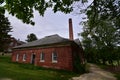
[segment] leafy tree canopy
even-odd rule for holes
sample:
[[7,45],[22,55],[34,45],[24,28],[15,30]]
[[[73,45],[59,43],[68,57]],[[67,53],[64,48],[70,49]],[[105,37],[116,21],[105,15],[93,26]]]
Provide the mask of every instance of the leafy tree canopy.
[[98,46],[99,45],[103,45],[104,43],[104,46],[117,46],[119,44],[120,46],[120,22],[119,24],[120,20],[120,1],[116,0],[103,0],[97,1],[99,0],[94,0],[91,4],[86,10],[86,12],[88,20],[83,23],[84,25],[84,36],[89,36],[89,38],[91,38],[94,43],[98,43],[96,42],[100,43],[96,45]]
[[7,17],[4,16],[4,12],[5,12],[3,8],[1,6],[0,9],[0,51],[2,52],[6,50],[7,49],[10,42],[10,34],[7,33],[11,32],[12,27],[10,26],[10,22],[9,22]]
[[89,60],[90,62],[91,60],[94,61],[102,62],[104,63],[108,61],[109,63],[113,63],[114,59],[115,61],[116,59],[119,65],[120,56],[118,60],[118,53],[120,55],[118,51],[118,50],[120,46],[120,15],[120,1],[118,0],[94,0],[91,4],[86,10],[87,18],[89,20],[82,22],[84,26],[83,28],[84,30],[82,34],[81,34],[83,37],[83,45],[84,45],[87,56],[86,56]]
[[20,19],[25,23],[34,25],[34,23],[31,18],[35,17],[34,16],[33,11],[34,13],[34,10],[38,11],[41,16],[44,16],[44,14],[47,8],[53,8],[51,9],[55,12],[60,11],[66,13],[70,13],[73,9],[72,4],[77,1],[87,1],[85,0],[0,0],[0,5],[10,13],[8,14],[13,14],[11,15],[18,17],[16,18]]
[[25,41],[29,42],[37,40],[37,38],[35,34],[34,33],[30,33],[32,34],[27,35],[27,40]]

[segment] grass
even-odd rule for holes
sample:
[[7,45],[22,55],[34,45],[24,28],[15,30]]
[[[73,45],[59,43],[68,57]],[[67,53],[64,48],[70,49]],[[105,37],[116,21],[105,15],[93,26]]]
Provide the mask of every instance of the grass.
[[[120,73],[116,72],[112,72],[117,79],[118,80],[120,80]],[[96,64],[103,69],[105,69],[105,71],[108,67],[108,65],[104,65]]]
[[118,80],[120,80],[120,73],[116,73],[115,76],[117,79]]
[[10,56],[0,56],[0,79],[5,78],[9,78],[13,80],[67,80],[74,76],[76,76],[80,75],[73,72],[61,70],[49,69],[48,69],[41,67],[34,66],[30,64],[26,64],[16,63],[11,62],[11,60]]

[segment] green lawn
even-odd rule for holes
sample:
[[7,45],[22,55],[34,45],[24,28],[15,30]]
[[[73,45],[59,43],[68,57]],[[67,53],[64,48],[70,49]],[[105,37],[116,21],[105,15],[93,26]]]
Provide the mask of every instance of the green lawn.
[[1,56],[0,54],[0,79],[5,78],[9,78],[13,80],[67,80],[74,76],[76,76],[80,75],[73,72],[60,70],[48,69],[40,67],[37,67],[30,64],[25,64],[15,63],[11,62],[10,56]]
[[118,80],[120,80],[120,73],[116,73],[115,76],[117,79]]

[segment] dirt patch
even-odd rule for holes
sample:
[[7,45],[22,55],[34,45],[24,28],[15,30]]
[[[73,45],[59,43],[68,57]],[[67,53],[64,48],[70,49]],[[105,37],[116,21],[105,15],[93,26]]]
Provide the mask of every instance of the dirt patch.
[[89,73],[84,74],[78,77],[74,77],[70,80],[117,80],[112,73],[111,73],[100,68],[96,65],[93,64],[89,64],[89,69],[88,67]]
[[13,79],[7,78],[1,78],[0,80],[11,80]]

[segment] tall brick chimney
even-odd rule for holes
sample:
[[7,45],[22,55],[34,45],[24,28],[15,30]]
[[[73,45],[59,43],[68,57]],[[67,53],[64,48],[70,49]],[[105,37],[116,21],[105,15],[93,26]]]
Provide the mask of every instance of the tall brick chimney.
[[69,18],[69,39],[72,40],[73,40],[73,29],[72,24],[72,20],[73,19]]

